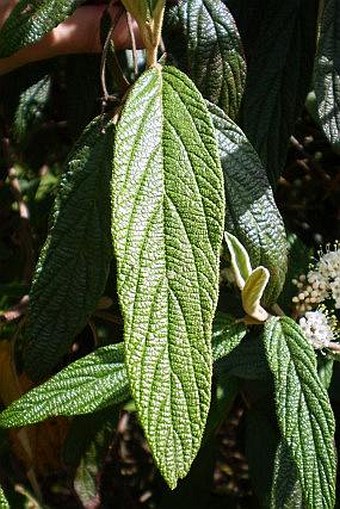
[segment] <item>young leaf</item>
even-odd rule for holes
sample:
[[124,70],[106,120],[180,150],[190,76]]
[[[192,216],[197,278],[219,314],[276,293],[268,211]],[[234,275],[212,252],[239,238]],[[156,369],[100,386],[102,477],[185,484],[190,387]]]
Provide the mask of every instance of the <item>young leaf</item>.
[[217,312],[214,319],[213,326],[213,338],[212,342],[213,360],[215,361],[230,354],[230,353],[241,341],[246,334],[247,331],[246,326],[243,322],[236,322],[234,317],[225,313]]
[[118,265],[118,289],[125,325],[126,362],[132,391],[147,438],[161,472],[171,487],[175,487],[178,478],[186,475],[199,447],[209,407],[211,376],[211,328],[217,297],[219,251],[222,239],[224,207],[223,180],[212,123],[203,99],[191,81],[175,68],[168,67],[163,70],[156,68],[143,74],[130,92],[117,128],[112,191],[113,195],[113,236]]
[[241,292],[243,308],[248,316],[260,322],[264,322],[268,317],[267,311],[261,306],[260,302],[270,277],[269,270],[259,265],[251,274],[248,278],[244,287]]
[[78,142],[67,163],[55,204],[51,229],[39,259],[30,295],[30,318],[28,332],[28,344],[25,351],[25,366],[31,377],[36,380],[49,373],[56,365],[67,350],[78,332],[84,327],[89,313],[94,310],[105,286],[107,275],[112,254],[110,227],[110,184],[114,129],[113,124],[108,124],[104,133],[102,118],[97,118],[86,129]]
[[321,23],[321,28],[315,64],[314,81],[314,86],[321,126],[330,143],[340,146],[340,0],[325,0],[323,4],[324,5]]
[[89,413],[108,405],[118,403],[128,398],[129,390],[124,364],[124,358],[122,344],[103,347],[70,365],[46,382],[30,391],[12,404],[0,415],[0,425],[4,427],[17,427],[35,423],[52,416],[61,415],[69,416]]
[[259,158],[255,151],[240,128],[224,114],[222,110],[210,104],[209,107],[216,130],[225,182],[226,198],[226,230],[236,236],[249,255],[251,266],[256,267],[262,265],[270,271],[270,280],[264,295],[263,302],[266,307],[274,304],[283,287],[287,266],[287,245],[283,221],[274,201],[273,194]]
[[76,8],[84,1],[82,0],[20,0],[13,10],[0,31],[0,58],[8,57],[20,49],[36,42],[49,32],[73,13]]
[[242,128],[259,155],[266,168],[270,183],[275,187],[286,160],[289,138],[293,131],[295,123],[303,107],[312,76],[315,47],[318,4],[317,0],[287,0],[279,3],[275,0],[267,0],[258,33],[254,45],[248,67],[247,82],[242,104]]
[[330,509],[334,507],[335,497],[335,482],[336,464],[334,444],[334,419],[327,393],[320,381],[318,376],[315,355],[314,351],[303,335],[301,329],[292,319],[285,317],[281,319],[274,317],[266,322],[263,337],[268,362],[274,378],[276,409],[280,430],[284,441],[296,465],[299,479],[301,485],[306,506],[311,509]]
[[179,55],[181,68],[187,71],[205,98],[221,107],[232,119],[237,117],[245,85],[246,67],[241,40],[234,20],[226,6],[219,0],[186,0],[171,8],[166,14],[164,38],[169,51],[175,50],[179,35],[186,40],[186,50]]
[[235,277],[236,283],[239,289],[242,290],[244,286],[246,281],[252,272],[252,269],[248,253],[247,252],[244,247],[235,236],[230,233],[225,232],[225,240],[227,244],[231,259],[231,263]]

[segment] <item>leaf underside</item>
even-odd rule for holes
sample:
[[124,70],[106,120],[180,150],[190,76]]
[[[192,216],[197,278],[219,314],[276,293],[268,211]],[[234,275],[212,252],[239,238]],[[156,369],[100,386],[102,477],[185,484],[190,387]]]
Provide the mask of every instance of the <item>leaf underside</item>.
[[190,80],[175,68],[168,67],[163,70],[153,69],[145,73],[134,86],[128,98],[117,128],[116,153],[113,176],[113,236],[118,265],[118,288],[125,326],[126,363],[133,396],[149,443],[161,472],[170,486],[175,487],[178,478],[185,476],[199,448],[210,402],[211,366],[211,330],[217,295],[219,250],[222,238],[224,201],[222,176],[212,124],[203,99]]
[[314,85],[320,121],[322,129],[331,143],[340,146],[340,0],[325,0],[321,24],[321,29],[316,58],[315,62]]
[[273,194],[262,164],[257,154],[241,129],[216,106],[208,104],[216,131],[225,183],[226,201],[226,230],[236,236],[249,254],[251,265],[254,269],[261,264],[270,271],[270,280],[265,291],[263,301],[263,305],[272,305],[280,294],[284,283],[287,269],[287,243],[283,221],[274,200]]
[[89,313],[94,310],[104,289],[112,253],[110,226],[110,184],[114,129],[112,124],[107,125],[104,134],[102,120],[98,117],[88,127],[80,138],[67,163],[55,204],[51,229],[38,261],[30,296],[30,308],[28,336],[24,359],[26,368],[32,379],[38,379],[50,373],[71,345],[75,335],[85,326]]
[[281,319],[277,318],[270,319],[265,325],[264,338],[267,359],[274,378],[276,409],[279,425],[283,440],[297,468],[298,475],[306,505],[310,509],[318,508],[333,509],[335,500],[335,483],[336,463],[334,445],[334,419],[328,396],[318,377],[315,355],[314,351],[303,335],[301,329],[292,319],[286,317]]
[[20,49],[39,41],[43,36],[49,32],[73,13],[78,6],[84,1],[82,0],[20,0],[11,13],[11,14],[4,24],[0,31],[0,58],[8,57]]

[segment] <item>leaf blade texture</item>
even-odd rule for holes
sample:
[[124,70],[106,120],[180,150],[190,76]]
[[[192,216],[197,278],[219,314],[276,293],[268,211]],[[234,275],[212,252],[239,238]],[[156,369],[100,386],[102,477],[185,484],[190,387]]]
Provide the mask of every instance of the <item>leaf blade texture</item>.
[[[245,85],[246,71],[246,65],[241,40],[234,20],[228,9],[221,0],[188,0],[171,7],[166,11],[164,32],[166,44],[169,51],[173,51],[181,69],[188,73],[205,98],[221,107],[232,119],[237,117]],[[177,49],[178,39],[185,39],[185,48]]]
[[288,261],[288,246],[283,221],[274,200],[272,191],[261,162],[256,152],[240,128],[224,114],[222,110],[209,103],[209,107],[216,131],[225,183],[226,201],[226,220],[225,229],[236,237],[242,243],[250,258],[251,266],[255,268],[261,265],[267,268],[270,273],[270,280],[264,295],[263,301],[264,305],[272,305],[280,294],[284,284]]
[[318,377],[315,354],[312,348],[304,337],[300,328],[292,319],[285,317],[281,319],[274,317],[266,322],[263,336],[267,359],[274,378],[276,409],[279,427],[285,444],[296,465],[299,479],[306,505],[310,509],[317,507],[330,509],[334,507],[335,499],[335,483],[336,463],[334,447],[334,419],[327,393]]
[[8,407],[0,416],[0,425],[4,427],[22,426],[35,423],[52,416],[60,415],[71,416],[89,413],[109,405],[118,403],[128,398],[129,390],[124,363],[124,352],[121,344],[103,347],[70,365],[46,382],[28,392]]
[[8,57],[20,49],[39,41],[43,36],[49,32],[73,13],[83,0],[20,0],[4,24],[0,31],[0,58]]
[[321,22],[321,28],[318,46],[315,63],[314,84],[316,98],[321,126],[330,143],[339,146],[340,140],[340,2],[337,0],[325,0],[324,5]]
[[286,160],[289,140],[293,132],[295,123],[301,111],[309,89],[313,70],[313,62],[315,50],[316,28],[318,5],[317,0],[288,0],[279,4],[274,0],[266,1],[258,33],[253,43],[248,64],[247,81],[242,104],[241,123],[242,128],[259,155],[266,169],[271,185],[275,187]]
[[224,199],[222,175],[218,160],[216,141],[210,118],[202,98],[190,80],[175,68],[167,67],[162,71],[153,68],[141,77],[130,93],[117,129],[112,191],[113,201],[113,236],[118,268],[118,289],[125,325],[126,361],[132,393],[154,457],[163,475],[171,487],[176,486],[177,478],[185,476],[198,450],[209,407],[211,376],[211,326],[217,298],[219,248],[222,239]]
[[101,119],[97,117],[88,127],[80,138],[68,160],[55,203],[51,229],[41,253],[35,273],[30,295],[30,308],[29,325],[27,333],[28,338],[24,354],[25,367],[32,378],[36,380],[46,375],[56,366],[60,359],[67,351],[77,333],[85,326],[89,313],[94,310],[104,289],[112,253],[110,226],[110,184],[114,129],[113,124],[108,124],[103,132]]

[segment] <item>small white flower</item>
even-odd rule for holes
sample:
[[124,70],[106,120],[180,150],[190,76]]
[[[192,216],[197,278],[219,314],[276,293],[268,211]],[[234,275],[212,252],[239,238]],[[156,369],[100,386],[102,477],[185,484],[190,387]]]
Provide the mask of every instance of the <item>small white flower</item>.
[[304,316],[299,320],[299,324],[303,331],[307,339],[315,349],[321,350],[321,349],[329,347],[331,342],[335,340],[336,338],[330,325],[328,318],[326,314],[320,310],[310,311],[306,312]]
[[338,248],[334,251],[329,251],[320,257],[320,260],[317,265],[317,269],[320,273],[325,279],[334,279],[340,275],[340,249]]
[[335,302],[335,307],[336,309],[340,309],[340,275],[338,275],[334,280],[334,281],[329,284],[332,294],[332,296]]

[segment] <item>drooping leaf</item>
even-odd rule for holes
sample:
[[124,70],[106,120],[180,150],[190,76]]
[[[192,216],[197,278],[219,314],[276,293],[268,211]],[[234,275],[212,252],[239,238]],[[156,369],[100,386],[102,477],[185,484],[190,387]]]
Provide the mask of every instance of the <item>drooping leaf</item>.
[[15,117],[13,127],[17,138],[20,142],[26,137],[28,133],[39,121],[42,117],[50,94],[51,82],[51,77],[46,74],[43,78],[36,82],[28,88],[21,94],[18,106],[15,113]]
[[287,266],[287,246],[284,225],[280,214],[276,206],[269,183],[262,165],[255,151],[240,128],[223,113],[220,109],[213,105],[209,105],[210,110],[216,130],[225,182],[226,198],[226,230],[234,235],[244,247],[249,255],[252,268],[262,265],[270,271],[270,280],[264,295],[263,304],[269,306],[275,302],[283,287]]
[[327,393],[320,381],[318,376],[315,355],[314,351],[303,335],[298,325],[289,317],[279,318],[274,317],[266,322],[263,338],[268,362],[274,378],[276,409],[279,427],[284,442],[297,468],[298,476],[302,489],[306,507],[313,509],[317,507],[330,509],[334,507],[335,497],[335,481],[336,463],[334,445],[334,419]]
[[252,272],[252,268],[250,262],[249,256],[243,245],[240,242],[235,236],[228,232],[225,232],[225,239],[231,259],[231,264],[235,276],[235,280],[237,285],[240,290],[242,290],[244,286],[246,281]]
[[289,139],[293,132],[295,123],[302,109],[310,84],[312,76],[315,47],[318,4],[317,0],[288,0],[279,3],[275,0],[270,0],[266,2],[251,58],[248,67],[246,88],[244,94],[242,106],[242,128],[259,155],[266,168],[271,185],[275,187],[284,165],[287,155]]
[[108,405],[118,403],[128,398],[129,394],[129,388],[125,370],[122,344],[103,347],[70,365],[46,382],[27,393],[7,408],[0,416],[0,425],[4,427],[17,427],[35,423],[52,416],[61,415],[69,416],[89,413]]
[[67,351],[75,336],[84,326],[90,312],[94,310],[105,286],[107,275],[112,254],[110,227],[110,184],[114,129],[113,124],[108,124],[104,133],[102,120],[98,117],[85,130],[69,158],[55,203],[52,226],[38,262],[30,295],[30,318],[28,332],[28,343],[25,350],[25,366],[31,377],[36,380],[49,373],[58,363],[62,355]]
[[271,495],[271,509],[304,509],[305,507],[303,500],[301,488],[298,479],[296,466],[293,460],[289,449],[283,440],[278,445],[275,456]]
[[314,83],[315,92],[321,126],[330,143],[340,147],[340,0],[325,0],[323,3],[323,9],[321,23],[321,27],[315,64]]
[[212,123],[202,97],[189,79],[175,68],[168,67],[163,70],[153,69],[142,75],[130,93],[117,128],[112,191],[113,195],[113,236],[118,265],[118,289],[125,325],[126,362],[132,391],[147,438],[161,472],[171,487],[175,486],[178,478],[186,475],[199,447],[209,407],[211,376],[211,327],[217,299],[218,261],[223,229],[224,202],[223,181]]
[[263,296],[264,291],[268,283],[270,277],[268,269],[262,266],[258,266],[249,276],[241,293],[243,306],[244,310],[249,317],[263,323],[268,317],[267,311],[262,307],[260,302]]
[[334,359],[326,356],[319,356],[317,360],[318,366],[318,374],[321,382],[325,388],[325,389],[329,389],[332,380],[334,364]]
[[20,0],[13,10],[0,31],[0,58],[8,57],[20,49],[36,42],[49,32],[73,13],[76,8],[84,1],[82,0]]
[[236,347],[237,347],[247,332],[246,325],[242,322],[237,322],[233,316],[221,312],[217,312],[214,319],[213,326],[213,337],[212,344],[213,360],[216,361],[226,356]]
[[[189,74],[205,98],[221,107],[232,119],[237,117],[245,85],[246,67],[240,36],[232,16],[221,0],[185,0],[167,10],[164,35],[167,47],[171,53],[173,48],[180,59],[179,66]],[[178,33],[186,42],[186,50],[181,54],[175,50],[178,43]]]

